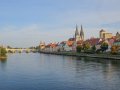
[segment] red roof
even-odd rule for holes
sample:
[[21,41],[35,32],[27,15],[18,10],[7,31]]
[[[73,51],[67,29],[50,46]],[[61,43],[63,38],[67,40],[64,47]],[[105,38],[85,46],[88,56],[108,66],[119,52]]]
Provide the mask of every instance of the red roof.
[[78,42],[77,40],[77,45],[81,45],[83,42],[83,40],[79,40]]
[[46,47],[50,47],[54,48],[58,46],[59,45],[55,43],[51,43],[47,45],[46,46]]
[[69,38],[68,41],[75,41],[75,38]]
[[71,47],[73,45],[73,41],[67,41],[66,44]]
[[84,43],[88,42],[91,46],[95,45],[101,42],[100,39],[101,38],[90,38],[92,39],[87,39]]

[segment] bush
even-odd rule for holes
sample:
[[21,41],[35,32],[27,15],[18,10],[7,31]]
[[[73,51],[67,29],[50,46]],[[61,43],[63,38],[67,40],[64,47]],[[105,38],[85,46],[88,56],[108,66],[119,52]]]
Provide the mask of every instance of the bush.
[[79,54],[82,50],[82,46],[77,46],[76,49]]
[[118,54],[119,47],[114,45],[114,46],[111,47],[111,54],[115,55]]
[[6,56],[6,52],[7,53],[5,48],[1,47],[0,48],[0,56]]
[[89,43],[85,43],[84,45],[83,43],[83,47],[84,53],[85,51],[90,49],[90,44]]
[[106,51],[108,48],[108,43],[104,42],[101,44],[101,48],[102,52]]
[[92,46],[92,48],[91,48],[93,53],[97,52],[96,51],[96,47],[94,46],[96,45]]

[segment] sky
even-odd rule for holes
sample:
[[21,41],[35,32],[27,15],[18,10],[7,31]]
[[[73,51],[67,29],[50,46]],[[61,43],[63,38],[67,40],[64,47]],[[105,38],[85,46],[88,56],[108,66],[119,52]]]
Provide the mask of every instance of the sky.
[[40,41],[46,42],[47,43],[54,42],[58,42],[68,40],[68,38],[73,37],[75,30],[76,24],[78,25],[79,31],[82,24],[85,35],[85,39],[87,39],[91,37],[99,37],[99,32],[101,29],[105,29],[105,30],[114,34],[115,35],[117,31],[120,32],[120,0],[0,0],[0,44],[5,46],[18,47],[26,47],[35,46],[39,45]]

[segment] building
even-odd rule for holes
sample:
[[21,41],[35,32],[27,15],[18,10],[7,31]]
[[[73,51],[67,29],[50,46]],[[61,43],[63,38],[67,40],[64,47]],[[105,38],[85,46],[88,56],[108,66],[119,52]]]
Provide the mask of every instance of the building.
[[118,31],[116,34],[116,40],[119,41],[120,41],[120,33]]
[[64,51],[72,51],[72,47],[74,42],[72,41],[66,41],[64,47]]
[[64,48],[66,41],[62,41],[59,45],[58,47],[58,51],[62,52],[63,50],[64,52]]
[[44,50],[45,48],[45,42],[40,42],[40,46],[39,44],[40,50]]
[[44,51],[49,52],[58,52],[59,49],[58,44],[54,43],[49,43],[51,44],[46,45]]
[[78,26],[76,24],[75,36],[75,41],[85,40],[84,39],[84,34],[83,29],[81,24],[81,29],[79,33]]
[[100,29],[100,38],[105,39],[112,38],[113,37],[112,33],[109,33],[102,29],[101,31]]

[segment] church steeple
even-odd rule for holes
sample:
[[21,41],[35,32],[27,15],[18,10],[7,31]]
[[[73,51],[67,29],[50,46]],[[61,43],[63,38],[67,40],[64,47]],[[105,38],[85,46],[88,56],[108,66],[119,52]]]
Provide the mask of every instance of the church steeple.
[[79,35],[78,26],[76,24],[75,36],[75,37]]
[[81,24],[81,29],[79,33],[78,26],[76,24],[75,36],[75,41],[84,40],[84,34],[83,29]]
[[83,39],[84,41],[84,34],[83,29],[81,24],[80,36],[82,41]]

